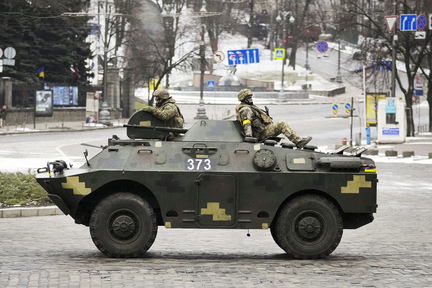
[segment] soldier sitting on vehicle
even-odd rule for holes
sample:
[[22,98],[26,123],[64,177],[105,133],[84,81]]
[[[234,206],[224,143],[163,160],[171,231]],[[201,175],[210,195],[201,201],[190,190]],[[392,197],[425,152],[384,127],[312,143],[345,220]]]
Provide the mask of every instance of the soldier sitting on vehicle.
[[[175,104],[175,100],[170,96],[168,91],[164,89],[158,89],[152,94],[155,98],[156,104],[156,108],[149,106],[144,106],[142,109],[143,111],[148,112],[155,116],[157,118],[165,122],[167,126],[177,128],[183,128],[184,120],[183,116],[180,111],[179,107]],[[170,132],[167,140],[171,140],[175,139],[178,135],[177,133]]]
[[311,141],[312,137],[301,138],[284,120],[274,123],[269,114],[267,106],[265,111],[254,105],[252,98],[253,94],[250,89],[242,89],[238,94],[238,99],[241,103],[236,108],[237,119],[242,125],[246,137],[254,137],[260,142],[272,137],[275,137],[282,133],[300,149],[302,148]]

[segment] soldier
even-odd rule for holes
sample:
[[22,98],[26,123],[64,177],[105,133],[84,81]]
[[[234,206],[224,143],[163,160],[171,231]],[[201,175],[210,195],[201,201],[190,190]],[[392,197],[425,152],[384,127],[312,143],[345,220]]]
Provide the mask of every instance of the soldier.
[[[167,90],[163,89],[158,89],[152,94],[155,98],[156,104],[156,108],[149,106],[145,106],[141,109],[152,114],[157,118],[161,120],[166,122],[167,126],[177,128],[183,128],[184,120],[183,116],[180,111],[179,107],[175,103],[175,101],[169,94]],[[172,140],[179,135],[170,131],[168,140]]]
[[268,138],[277,136],[282,133],[300,149],[304,147],[313,138],[311,137],[301,138],[284,120],[273,123],[272,119],[269,115],[267,106],[265,111],[254,105],[252,98],[253,94],[250,89],[242,89],[238,94],[238,99],[241,103],[236,108],[237,119],[242,124],[244,131],[246,137],[256,137],[260,142]]

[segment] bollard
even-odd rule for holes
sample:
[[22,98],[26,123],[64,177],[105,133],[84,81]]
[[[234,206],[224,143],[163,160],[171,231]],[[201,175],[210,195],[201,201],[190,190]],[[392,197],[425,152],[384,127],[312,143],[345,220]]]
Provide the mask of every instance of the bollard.
[[348,138],[344,137],[342,139],[342,145],[347,145],[347,139]]
[[366,138],[368,146],[370,143],[371,145],[370,133],[370,129],[369,125],[367,125],[366,130]]

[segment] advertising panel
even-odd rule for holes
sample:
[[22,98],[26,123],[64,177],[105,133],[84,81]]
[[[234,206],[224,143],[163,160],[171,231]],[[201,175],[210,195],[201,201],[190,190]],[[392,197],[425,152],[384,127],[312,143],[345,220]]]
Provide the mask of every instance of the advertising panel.
[[368,124],[372,127],[377,125],[377,118],[378,102],[381,100],[385,100],[387,95],[386,93],[366,93],[366,124]]
[[61,106],[70,106],[77,105],[78,103],[78,87],[66,86],[54,86],[52,87],[53,95],[53,101],[54,105]]
[[41,91],[36,91],[35,112],[35,117],[51,117],[53,114],[53,98],[52,91],[48,90],[43,90]]

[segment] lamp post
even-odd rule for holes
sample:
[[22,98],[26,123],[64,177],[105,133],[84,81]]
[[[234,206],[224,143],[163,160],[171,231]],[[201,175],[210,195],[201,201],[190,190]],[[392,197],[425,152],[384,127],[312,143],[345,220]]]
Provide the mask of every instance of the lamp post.
[[[290,15],[289,20],[290,24],[294,23],[295,19],[291,14],[293,13],[289,11],[283,11],[277,16],[276,21],[279,21],[277,22],[284,21],[282,22],[283,28],[283,41],[284,55],[282,63],[281,87],[279,95],[279,99],[283,99],[285,95],[284,94],[284,73],[285,75],[284,68],[286,63],[288,42],[286,38],[287,38],[286,20],[288,15]],[[283,16],[281,18],[280,14],[281,15]]]
[[[104,3],[105,7],[104,12],[104,23],[105,21],[103,45],[104,43],[104,64],[103,85],[104,89],[103,94],[103,100],[101,106],[101,110],[99,113],[98,121],[103,124],[108,125],[110,124],[110,113],[108,110],[108,105],[107,101],[108,97],[107,79],[108,73],[107,74],[108,64],[108,42],[109,44],[108,38],[109,20],[108,16],[109,14],[108,7],[114,4],[111,0],[105,0]],[[98,6],[102,6],[101,2]]]
[[310,70],[310,67],[308,57],[308,52],[309,48],[308,43],[309,39],[306,39],[306,59],[305,66],[306,70]]
[[340,67],[340,41],[339,39],[338,46],[338,69],[336,78],[336,82],[338,83],[342,83],[343,81],[342,82],[342,77]]
[[208,119],[204,105],[203,97],[204,83],[205,60],[205,43],[204,39],[205,25],[201,25],[201,31],[200,52],[200,97],[199,106],[197,109],[197,114],[195,118],[193,119]]

